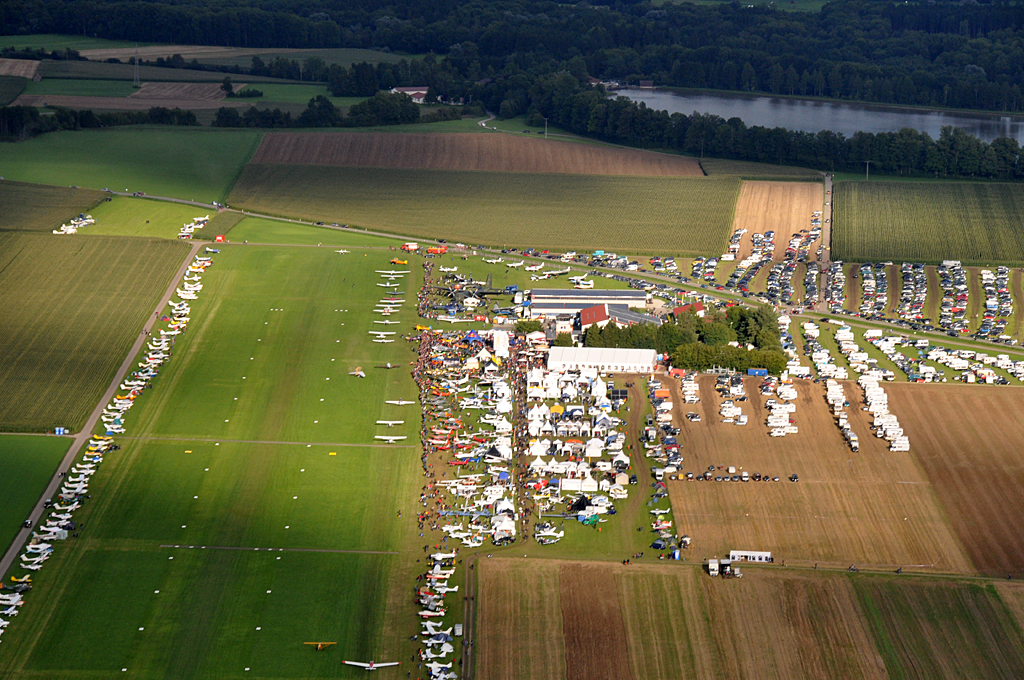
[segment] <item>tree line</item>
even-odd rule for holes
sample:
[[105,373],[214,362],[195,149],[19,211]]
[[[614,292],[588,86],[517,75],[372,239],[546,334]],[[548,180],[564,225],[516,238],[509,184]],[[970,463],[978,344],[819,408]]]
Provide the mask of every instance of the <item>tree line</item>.
[[17,106],[0,107],[0,140],[13,141],[48,132],[100,128],[113,126],[149,124],[162,125],[194,126],[199,124],[194,112],[176,108],[154,107],[144,111],[120,111],[96,113],[90,110],[76,110],[64,108],[54,108],[50,115],[41,115],[39,109],[33,107]]
[[833,0],[817,12],[785,12],[766,5],[750,6],[737,2],[706,5],[620,1],[603,4],[556,3],[549,0],[439,1],[427,3],[411,0],[357,0],[340,4],[329,0],[280,0],[271,5],[250,0],[186,3],[171,0],[51,0],[46,3],[11,0],[0,5],[0,25],[7,34],[48,32],[136,41],[276,48],[365,48],[438,55],[465,61],[464,75],[472,81],[493,77],[512,61],[525,68],[581,57],[590,76],[633,83],[648,79],[659,85],[823,97],[899,104],[1024,111],[1024,5],[1001,2],[895,2],[872,0]]

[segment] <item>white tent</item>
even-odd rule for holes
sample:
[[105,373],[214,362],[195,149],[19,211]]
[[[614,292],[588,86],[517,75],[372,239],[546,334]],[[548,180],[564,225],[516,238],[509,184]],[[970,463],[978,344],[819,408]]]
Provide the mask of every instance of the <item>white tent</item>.
[[509,357],[509,337],[507,331],[499,330],[494,330],[492,336],[494,354],[498,357],[505,358]]
[[607,383],[598,376],[592,383],[590,387],[590,395],[596,399],[604,399],[607,395]]

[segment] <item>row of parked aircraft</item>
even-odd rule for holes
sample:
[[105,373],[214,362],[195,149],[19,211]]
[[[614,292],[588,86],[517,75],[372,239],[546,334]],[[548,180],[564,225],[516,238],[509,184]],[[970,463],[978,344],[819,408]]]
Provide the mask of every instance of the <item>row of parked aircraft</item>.
[[201,229],[207,225],[209,221],[209,215],[193,218],[192,222],[183,225],[178,234],[178,238],[184,240],[189,240],[193,238],[195,230]]
[[62,224],[59,230],[52,230],[52,233],[58,235],[69,235],[76,234],[78,229],[95,223],[94,219],[91,215],[81,214],[76,218],[71,219],[69,224]]

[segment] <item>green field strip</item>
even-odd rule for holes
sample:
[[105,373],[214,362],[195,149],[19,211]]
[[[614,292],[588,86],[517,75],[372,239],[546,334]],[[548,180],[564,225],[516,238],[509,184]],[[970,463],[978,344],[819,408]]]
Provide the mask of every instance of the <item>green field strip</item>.
[[71,444],[71,439],[66,438],[19,435],[0,435],[0,469],[4,470],[0,478],[0,545],[7,546],[17,534],[21,525],[39,499],[56,470],[58,465]]
[[1011,294],[1013,297],[1013,305],[1014,313],[1008,321],[1006,332],[1019,341],[1021,340],[1021,333],[1024,332],[1024,273],[1017,269],[1011,269],[1010,274],[1009,286]]
[[74,185],[96,189],[122,190],[205,202],[223,201],[239,172],[259,143],[261,133],[244,130],[227,131],[193,128],[140,127],[53,132],[16,144],[0,146],[0,163],[7,179],[54,185]]
[[[846,291],[847,295],[846,302],[843,308],[850,311],[857,313],[861,302],[863,292],[861,279],[859,277],[859,265],[853,264],[844,264],[843,267],[846,277]],[[857,278],[853,278],[856,273]]]
[[[88,213],[103,200],[103,194],[96,191],[9,181],[0,181],[0,203],[4,208],[0,213],[0,231],[33,231],[49,234],[66,222],[82,213]],[[82,229],[84,233],[91,228]]]
[[259,212],[327,222],[349,223],[370,229],[394,232],[413,237],[443,237],[468,243],[586,250],[599,249],[641,253],[656,250],[665,254],[721,254],[728,236],[740,184],[738,180],[726,180],[505,173],[265,165],[249,164],[236,184],[229,203]]
[[[90,211],[97,224],[81,229],[83,233],[117,236],[141,236],[176,240],[182,225],[191,222],[196,217],[216,214],[212,209],[171,202],[120,196],[113,196],[110,201],[105,201]],[[212,240],[213,236],[210,225],[202,230],[196,230],[196,237]]]
[[362,443],[290,441],[246,440],[238,439],[206,439],[187,436],[178,437],[160,436],[119,436],[118,440],[135,441],[193,441],[207,443],[227,443],[273,445],[290,445],[341,447],[370,448],[392,449],[396,450],[407,449],[419,449],[419,445],[384,444]]
[[24,93],[30,95],[47,95],[126,98],[135,91],[133,83],[127,80],[96,80],[74,79],[57,79],[47,78],[37,82],[31,81],[27,84]]
[[246,240],[254,243],[290,245],[317,245],[345,247],[387,247],[400,245],[401,241],[397,237],[391,238],[359,233],[355,231],[337,229],[326,226],[318,226],[302,224],[276,219],[253,217],[244,217],[228,232],[232,241],[236,242]]

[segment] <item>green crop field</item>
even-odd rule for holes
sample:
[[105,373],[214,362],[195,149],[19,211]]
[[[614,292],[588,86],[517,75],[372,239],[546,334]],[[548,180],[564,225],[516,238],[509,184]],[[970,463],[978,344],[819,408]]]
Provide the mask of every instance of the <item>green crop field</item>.
[[[355,48],[335,48],[292,50],[284,50],[269,48],[260,52],[259,56],[265,62],[270,62],[279,57],[292,61],[300,61],[310,58],[320,58],[328,65],[337,64],[347,68],[355,63],[367,62],[371,64],[384,63],[397,63],[403,59],[409,60],[417,57],[397,53]],[[219,65],[234,65],[249,67],[252,62],[252,55],[238,56],[226,56],[210,55],[197,57],[201,63]]]
[[855,577],[853,584],[890,678],[936,678],[941,677],[1004,678],[1017,677],[1024,666],[1024,638],[1012,615],[993,587],[966,583],[916,583]]
[[835,185],[835,210],[833,240],[833,257],[850,261],[906,260],[936,262],[953,259],[976,264],[1024,262],[1024,230],[1020,229],[1020,216],[1024,211],[1024,186],[1011,184],[943,183],[842,182]]
[[7,179],[58,185],[75,185],[97,189],[122,190],[208,202],[223,200],[242,168],[259,144],[261,133],[247,131],[231,131],[190,128],[140,128],[52,132],[18,144],[6,144],[0,147],[0,164]]
[[0,232],[0,353],[0,431],[50,431],[56,426],[80,428],[155,305],[188,248],[178,242],[86,236],[61,236]]
[[477,244],[526,246],[586,250],[601,248],[617,251],[708,254],[721,253],[728,237],[740,184],[736,179],[692,179],[464,172],[296,166],[248,165],[236,184],[229,202],[249,209],[328,222],[338,222],[415,237],[443,237]]
[[40,497],[71,442],[69,438],[17,435],[0,435],[0,469],[3,473],[0,477],[0,545],[6,546],[18,532],[21,522],[25,519]]
[[25,88],[25,94],[36,95],[90,96],[95,97],[126,97],[133,93],[135,89],[130,81],[124,80],[96,80],[74,79],[59,79],[47,78],[37,82],[30,81]]
[[24,78],[13,76],[0,76],[0,106],[6,106],[15,100],[24,90],[29,81]]
[[50,232],[71,218],[83,213],[88,213],[102,201],[104,195],[95,191],[8,181],[2,181],[0,185],[0,204],[4,207],[0,212],[0,231],[15,230]]
[[[252,85],[251,89],[259,90],[264,93],[263,97],[250,99],[248,101],[258,108],[273,107],[274,104],[282,103],[301,104],[304,108],[311,98],[318,96],[326,96],[337,106],[350,106],[366,99],[362,97],[331,97],[328,88],[324,85],[286,84],[269,83]],[[233,80],[245,81],[245,76],[235,76]]]
[[721,159],[702,159],[700,163],[706,174],[710,176],[725,175],[734,175],[754,179],[796,179],[821,180],[822,176],[821,172],[807,168]]

